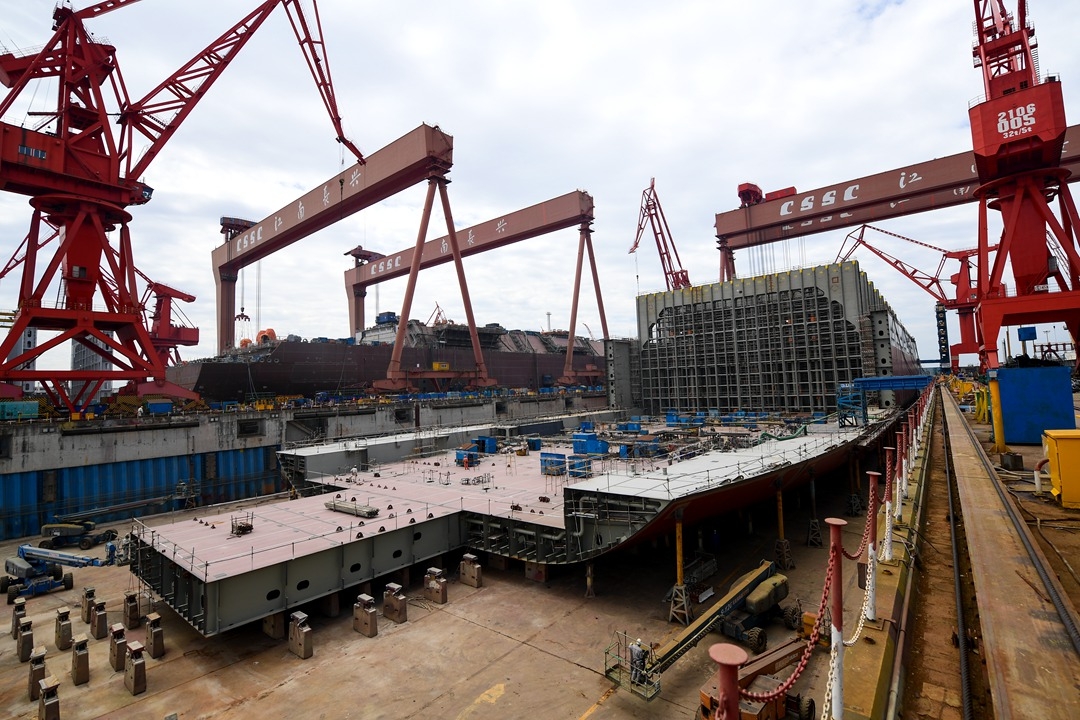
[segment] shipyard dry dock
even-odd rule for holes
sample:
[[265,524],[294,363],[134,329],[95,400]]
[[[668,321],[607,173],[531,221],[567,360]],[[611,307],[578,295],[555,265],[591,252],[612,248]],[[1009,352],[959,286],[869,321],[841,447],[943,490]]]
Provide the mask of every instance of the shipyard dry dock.
[[[281,463],[290,473],[302,464],[311,480],[337,486],[322,496],[226,508],[202,508],[146,519],[136,525],[135,573],[184,580],[152,592],[124,567],[79,570],[75,589],[32,598],[27,605],[49,673],[58,679],[64,718],[246,718],[255,713],[265,718],[548,717],[553,718],[692,717],[698,706],[698,688],[712,669],[703,648],[665,673],[663,694],[649,704],[630,692],[614,691],[603,673],[603,650],[617,631],[660,640],[676,631],[663,599],[673,580],[670,529],[664,515],[691,498],[741,501],[775,493],[774,481],[793,489],[808,479],[808,462],[842,460],[869,430],[816,424],[751,448],[742,447],[753,433],[736,427],[703,438],[688,427],[666,428],[682,457],[645,458],[661,434],[626,427],[637,443],[627,442],[629,458],[593,467],[590,478],[569,475],[575,447],[546,438],[529,455],[476,453],[477,465],[456,464],[458,436],[420,433],[312,447]],[[127,597],[137,598],[141,615],[158,612],[165,630],[165,655],[146,660],[147,692],[133,696],[109,664],[110,637],[89,640],[90,682],[75,686],[68,672],[71,652],[57,649],[51,638],[58,608],[70,607],[74,632],[90,634],[77,606],[86,586],[94,587],[111,627],[123,620]],[[774,549],[769,510],[736,521],[732,513],[694,543],[714,552],[717,589]],[[27,697],[27,664],[19,662],[11,643],[0,650],[0,704],[22,718],[35,717],[35,705]],[[488,549],[477,553],[483,571],[483,587],[470,587],[458,573],[461,553],[486,543],[512,542],[515,561]],[[354,601],[359,593],[371,594],[379,611],[375,638],[356,631]],[[418,583],[421,571],[434,565],[446,570],[448,603],[432,602]],[[298,610],[304,612],[312,656],[298,658],[285,638]],[[381,460],[382,453],[443,444],[451,448],[402,464]],[[825,484],[826,466],[819,463],[818,487],[824,512],[837,512],[847,499]],[[551,476],[525,466],[565,454],[567,473]],[[423,545],[441,528],[461,550],[432,556],[439,548]],[[380,576],[375,582],[361,581],[348,592],[326,591],[354,569],[358,578]],[[794,593],[810,598],[817,575],[792,582]],[[816,550],[799,546],[792,549],[797,563],[811,568]],[[596,557],[591,563],[559,564],[552,552]],[[127,642],[143,642],[150,634],[145,622],[126,631]],[[792,504],[788,517],[805,528],[808,505]],[[521,572],[538,555],[548,560],[547,574]],[[355,503],[362,515],[334,512],[326,502]],[[493,437],[500,428],[479,425],[464,436]],[[552,535],[551,546],[536,547],[529,534]],[[392,604],[405,605],[403,623],[390,620]],[[627,542],[656,526],[655,542]],[[400,600],[387,594],[390,579],[402,586]],[[642,496],[633,512],[625,510],[629,494]],[[507,529],[476,536],[483,525]],[[367,465],[349,466],[366,449]],[[747,478],[765,479],[764,487],[746,485]],[[784,629],[770,629],[775,642]]]
[[[475,552],[503,567],[508,560],[524,561],[528,577],[544,581],[551,566],[582,563],[629,542],[661,536],[672,529],[677,508],[688,525],[774,495],[779,488],[793,488],[838,466],[874,428],[815,424],[786,427],[778,420],[767,432],[733,428],[655,428],[655,434],[635,423],[626,423],[618,458],[594,432],[575,433],[573,443],[536,438],[515,437],[500,447],[489,425],[326,444],[282,452],[282,469],[303,468],[306,481],[330,492],[258,507],[247,513],[204,511],[191,519],[153,527],[135,523],[132,571],[159,597],[203,635],[213,635],[263,618],[271,627],[283,623],[287,611],[323,597],[336,604],[338,593],[429,561],[439,566],[442,557],[460,549]],[[372,461],[373,456],[448,445],[459,447],[394,462]]]
[[[482,552],[483,586],[472,587],[457,572],[458,553],[446,554],[447,603],[431,601],[417,575],[438,560],[414,563],[412,578],[398,572],[407,619],[391,621],[385,582],[361,583],[342,603],[367,590],[382,610],[374,638],[357,631],[354,611],[325,600],[302,604],[311,657],[299,658],[289,642],[267,635],[286,631],[275,622],[251,622],[208,638],[142,586],[126,568],[79,569],[75,588],[30,599],[26,607],[49,674],[58,679],[64,718],[246,718],[402,718],[424,716],[471,718],[540,717],[601,720],[620,718],[692,718],[715,674],[707,646],[725,639],[715,631],[663,673],[663,691],[651,703],[605,678],[603,650],[618,632],[662,646],[683,629],[669,620],[665,593],[672,587],[674,553],[664,533],[658,542],[629,544],[594,558],[594,595],[587,597],[586,566],[551,566],[544,583],[526,577],[518,560],[503,567],[494,553]],[[875,514],[879,540],[891,524],[895,557],[878,568],[877,620],[862,627],[863,638],[845,656],[845,718],[895,717],[886,711],[901,709],[905,718],[959,718],[962,692],[955,677],[959,651],[947,640],[957,620],[948,616],[950,582],[923,584],[911,551],[919,546],[924,565],[949,565],[947,542],[936,532],[928,546],[920,528],[947,515],[928,491],[940,466],[943,431],[939,404],[904,477],[908,498],[893,521],[881,510]],[[967,658],[976,669],[986,657],[994,716],[1075,718],[1080,670],[1066,630],[1052,622],[1056,611],[1024,552],[1007,551],[972,545],[979,607],[990,626],[972,634]],[[146,661],[147,692],[133,696],[109,662],[110,638],[89,640],[90,682],[74,686],[69,675],[70,651],[58,650],[52,638],[58,610],[70,607],[74,633],[89,633],[91,627],[80,619],[79,598],[86,586],[95,587],[110,626],[123,621],[126,596],[137,597],[141,614],[160,613],[165,631],[165,654]],[[849,512],[848,472],[817,478],[817,508],[807,501],[806,489],[785,492],[785,517],[795,568],[788,571],[793,597],[812,609],[821,593],[827,552],[809,544],[808,523],[816,517],[846,517],[845,551],[858,546],[864,521]],[[719,593],[746,570],[771,556],[778,529],[769,503],[715,517],[689,539],[691,548],[715,551],[716,571],[703,581]],[[270,505],[250,505],[216,513],[204,508],[146,520],[138,532],[156,538],[189,526],[213,537],[221,523],[251,522],[251,531],[219,543],[250,543],[269,514]],[[17,718],[37,718],[36,705],[27,698],[28,664],[18,659],[18,640],[0,646],[0,705]],[[343,472],[330,496],[279,503],[300,513],[322,514],[316,501],[328,502],[368,484],[396,486],[381,474],[391,463],[376,469]],[[951,460],[963,485],[984,484],[996,474],[977,446],[953,444]],[[828,650],[817,649],[793,689],[822,703],[827,682]],[[845,638],[858,626],[861,592],[853,561],[843,569]],[[987,512],[981,499],[973,522],[979,532],[1004,537],[1005,513]],[[1006,598],[995,592],[995,572],[1020,581]],[[779,623],[767,628],[770,648],[791,637]],[[149,635],[145,622],[127,630],[127,642],[143,642]],[[955,404],[946,410],[949,436],[957,440]],[[480,465],[455,472],[473,478],[493,470]],[[511,518],[507,512],[488,516],[497,523]],[[704,614],[711,600],[694,606]]]

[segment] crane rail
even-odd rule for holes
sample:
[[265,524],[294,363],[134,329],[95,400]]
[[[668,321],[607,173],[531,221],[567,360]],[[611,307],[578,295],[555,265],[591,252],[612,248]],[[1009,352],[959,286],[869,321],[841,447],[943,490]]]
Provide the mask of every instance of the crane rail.
[[[950,393],[942,393],[946,432],[950,440],[950,458],[959,494],[983,638],[983,651],[998,717],[1040,716],[1049,706],[1075,707],[1074,681],[1080,680],[1080,636],[1076,620],[1062,590],[988,458]],[[1051,678],[1033,674],[1021,659],[1035,652],[1040,658],[1040,666],[1056,668]],[[1038,579],[1027,579],[1033,570]]]

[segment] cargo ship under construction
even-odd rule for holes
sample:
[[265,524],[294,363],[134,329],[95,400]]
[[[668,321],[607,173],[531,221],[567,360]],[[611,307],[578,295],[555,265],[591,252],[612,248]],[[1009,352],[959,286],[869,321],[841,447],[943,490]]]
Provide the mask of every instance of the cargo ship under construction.
[[845,425],[842,416],[803,421],[762,413],[732,416],[679,415],[622,422],[582,422],[570,437],[510,434],[509,425],[475,425],[309,445],[279,452],[282,475],[304,497],[261,505],[242,512],[207,508],[194,523],[187,519],[149,525],[137,521],[133,531],[132,572],[199,632],[208,636],[275,615],[281,623],[290,609],[464,549],[496,562],[522,561],[529,576],[542,581],[551,567],[589,561],[609,551],[671,533],[677,520],[693,526],[823,477],[860,454],[876,458],[897,411],[872,411],[861,421]]
[[[256,332],[255,341],[212,358],[180,363],[167,369],[168,380],[200,394],[208,402],[236,401],[240,403],[267,396],[355,396],[371,392],[373,382],[385,376],[399,322],[396,313],[380,313],[376,324],[355,338],[335,339],[325,338],[303,339],[293,334],[279,340],[272,330]],[[553,387],[564,373],[569,333],[562,331],[507,330],[496,323],[476,328],[481,349],[490,374],[502,387],[534,390]],[[468,326],[447,322],[426,323],[411,319],[407,324],[401,361],[404,368],[463,368],[475,365]],[[571,368],[581,372],[595,372],[598,378],[607,374],[603,342],[579,336],[573,342]],[[429,383],[428,390],[462,390],[463,384],[441,388]]]

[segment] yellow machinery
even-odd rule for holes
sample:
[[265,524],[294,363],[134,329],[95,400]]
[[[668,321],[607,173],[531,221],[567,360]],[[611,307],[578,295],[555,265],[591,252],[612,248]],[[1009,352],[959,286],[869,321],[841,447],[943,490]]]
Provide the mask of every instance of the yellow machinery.
[[1043,434],[1043,448],[1045,457],[1049,459],[1049,463],[1053,495],[1065,508],[1080,508],[1080,430],[1074,429],[1061,430],[1045,430]]

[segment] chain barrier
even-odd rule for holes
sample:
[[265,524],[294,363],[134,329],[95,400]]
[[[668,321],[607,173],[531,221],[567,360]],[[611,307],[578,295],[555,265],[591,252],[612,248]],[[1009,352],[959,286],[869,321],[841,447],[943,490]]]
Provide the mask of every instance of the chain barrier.
[[875,506],[876,504],[871,496],[871,501],[868,505],[867,512],[867,516],[859,547],[854,553],[850,554],[841,547],[841,551],[846,558],[850,560],[857,560],[861,558],[867,547],[869,542],[872,527],[871,523],[875,522],[876,510]]
[[838,650],[835,644],[832,644],[830,650],[830,657],[829,668],[825,693],[822,710],[820,717],[823,719],[831,717],[832,695],[832,689],[835,678],[836,656]]
[[815,622],[798,664],[793,672],[782,685],[768,693],[755,693],[741,688],[739,692],[740,697],[761,702],[768,702],[785,695],[797,680],[805,668],[813,651],[819,639],[826,609],[829,599],[833,575],[836,569],[835,557],[831,557],[827,570],[823,592]]
[[871,555],[868,560],[866,571],[866,588],[862,605],[860,611],[858,624],[855,632],[851,639],[842,641],[845,647],[850,647],[854,646],[860,636],[864,626],[869,605],[870,599],[870,592],[871,582],[875,568],[876,563],[875,558]]

